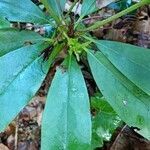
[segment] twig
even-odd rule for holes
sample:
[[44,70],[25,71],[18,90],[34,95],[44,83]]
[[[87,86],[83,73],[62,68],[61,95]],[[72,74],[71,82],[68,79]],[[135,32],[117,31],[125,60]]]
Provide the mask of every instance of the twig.
[[19,117],[17,116],[16,120],[16,124],[15,135],[15,143],[14,150],[18,150],[18,126],[19,120],[18,122]]
[[[126,124],[121,130],[119,134],[117,136],[111,147],[115,147],[116,144],[119,139],[119,138],[123,132],[124,130],[127,126]],[[110,149],[111,149],[111,148],[110,147]]]

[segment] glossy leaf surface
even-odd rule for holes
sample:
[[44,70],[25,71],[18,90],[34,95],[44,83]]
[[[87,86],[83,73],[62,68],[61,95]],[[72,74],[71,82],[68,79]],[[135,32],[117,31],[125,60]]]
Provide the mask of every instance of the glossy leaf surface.
[[[0,132],[4,130],[8,124],[12,121],[21,110],[31,99],[35,94],[41,85],[42,82],[46,74],[45,74],[48,70],[49,66],[49,62],[43,62],[43,58],[39,56],[40,52],[48,46],[47,44],[34,44],[36,45],[24,47],[20,49],[18,49],[10,53],[9,53],[2,57],[0,57],[0,110]],[[44,69],[44,73],[43,71],[42,69]],[[43,68],[40,67],[42,66]]]
[[118,69],[129,79],[133,82],[145,92],[149,95],[150,95],[150,49],[143,48],[136,46],[128,44],[120,43],[121,42],[105,41],[98,41],[97,47],[98,45],[98,47],[102,52],[115,66]]
[[92,51],[89,51],[88,56],[89,63],[94,77],[97,84],[99,88],[107,100],[113,108],[118,114],[122,120],[126,122],[129,126],[133,126],[138,127],[141,129],[140,131],[142,135],[148,138],[150,138],[150,128],[149,130],[150,122],[150,96],[143,91],[119,71],[107,58],[107,57],[100,52],[93,53]]
[[91,134],[91,120],[90,113],[89,100],[87,91],[85,83],[80,69],[78,65],[73,57],[68,57],[63,64],[63,65],[58,68],[53,80],[49,91],[45,108],[43,117],[42,126],[42,150],[79,150],[90,150]]
[[23,0],[0,0],[0,12],[1,16],[5,17],[6,18],[10,21],[19,22],[27,22],[40,24],[44,24],[48,23],[48,19],[47,21],[46,16],[31,0],[21,1]]
[[16,29],[11,28],[8,28],[4,29],[0,29],[0,56],[2,56],[10,52],[11,51],[12,51],[23,46],[36,43],[36,42],[43,41],[44,38],[37,33],[36,33],[32,31],[26,31],[24,30],[20,31]]

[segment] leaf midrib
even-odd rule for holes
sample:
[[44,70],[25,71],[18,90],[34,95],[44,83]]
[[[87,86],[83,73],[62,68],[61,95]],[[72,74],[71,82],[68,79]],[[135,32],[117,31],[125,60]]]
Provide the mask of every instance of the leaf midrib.
[[[122,77],[118,77],[118,76],[117,74],[117,78],[124,87],[134,95],[137,99],[142,101],[145,106],[148,107],[150,104],[149,105],[150,100],[149,102],[150,98],[150,96],[141,89],[138,87],[131,81],[118,70],[106,57],[107,56],[104,56],[109,62],[110,63],[112,64],[118,73],[116,74],[120,73]],[[142,94],[146,96],[147,97],[139,97],[135,94],[134,93],[129,87],[131,86],[132,88],[133,85],[137,87],[136,88],[140,90],[142,93]],[[89,51],[87,52],[93,57],[94,57],[97,62],[101,65],[101,62],[100,64],[99,59],[95,56]],[[114,73],[115,72],[110,71],[110,69],[106,66],[108,65],[106,65],[103,63],[102,63],[114,76],[115,79],[116,77]],[[127,86],[125,85],[123,80],[125,79],[127,82],[125,83],[129,84]],[[147,99],[147,105],[145,102]]]
[[31,66],[32,62],[33,63],[40,58],[42,57],[37,57],[34,59],[23,68],[18,72],[18,73],[10,82],[2,91],[0,94],[0,95],[4,94],[7,89],[12,85],[10,84],[14,84],[12,83],[17,79],[20,74],[24,72],[27,68]]
[[68,87],[67,91],[68,95],[67,98],[68,96],[67,100],[68,98],[67,103],[67,105],[66,110],[67,108],[66,112],[67,110],[66,118],[66,122],[67,120],[66,125],[66,132],[67,130],[66,134],[67,132],[65,139],[66,146],[66,150],[67,150],[68,144],[68,127],[69,129],[68,119],[69,113],[68,114],[69,110],[68,106],[69,108],[70,95],[71,95],[70,91],[71,91],[70,83],[71,79],[70,81],[71,76],[70,78],[71,74],[70,71],[71,73],[71,60],[72,60],[70,55],[69,57],[68,70]]
[[[128,57],[129,58],[125,57],[123,56],[125,55],[121,55],[124,57],[122,58],[126,58],[131,62],[134,64],[135,64],[145,69],[146,71],[147,69],[150,73],[150,68],[148,68],[143,65],[136,62]],[[118,55],[120,54],[116,51],[112,49],[111,48],[104,45],[100,43],[96,43],[104,47],[105,48],[110,50],[111,51],[112,51]],[[102,51],[102,53],[103,53],[103,52]],[[105,54],[104,53],[104,55],[105,55]],[[109,59],[109,58],[108,57],[108,59]]]

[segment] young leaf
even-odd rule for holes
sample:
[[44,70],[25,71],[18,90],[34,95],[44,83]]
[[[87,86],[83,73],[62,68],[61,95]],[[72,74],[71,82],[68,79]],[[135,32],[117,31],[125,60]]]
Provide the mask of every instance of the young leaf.
[[7,20],[0,16],[0,28],[5,28],[10,27],[10,24]]
[[129,126],[134,126],[140,128],[140,131],[142,135],[148,138],[150,138],[150,128],[149,130],[150,122],[150,96],[143,91],[138,87],[124,75],[107,59],[107,57],[100,52],[93,53],[92,51],[89,51],[88,55],[88,59],[93,75],[98,86],[101,91],[107,100],[113,108],[118,114],[122,120],[126,122]]
[[4,29],[0,29],[0,57],[10,52],[11,51],[16,50],[16,49],[26,45],[27,44],[33,44],[39,42],[39,41],[43,41],[44,38],[37,33],[36,33],[32,31],[23,31],[25,30],[20,31],[16,29],[10,28],[6,28]]
[[10,21],[19,22],[27,22],[39,24],[44,24],[48,23],[47,17],[46,16],[34,3],[30,0],[23,1],[21,0],[0,0],[0,12],[1,16],[5,17],[6,18]]
[[47,9],[51,16],[57,21],[60,19],[58,18],[61,18],[63,11],[65,6],[66,0],[41,0],[41,1]]
[[145,92],[149,95],[150,95],[150,49],[147,49],[132,45],[128,44],[120,43],[121,42],[105,41],[102,40],[97,42],[98,43],[97,46],[101,51],[113,64],[116,68],[120,71],[130,80],[139,87]]
[[43,117],[42,126],[42,150],[57,150],[61,149],[66,150],[84,150],[82,149],[88,150],[90,149],[91,135],[91,120],[90,113],[89,100],[87,91],[85,83],[80,69],[74,58],[75,57],[68,57],[62,65],[58,68],[49,91],[45,108]]
[[[47,47],[47,44],[36,44],[36,45],[24,47],[20,49],[14,51],[2,57],[0,57],[0,106],[0,132],[4,130],[8,124],[12,121],[21,110],[31,99],[35,94],[39,88],[46,74],[45,74],[48,70],[50,64],[47,62],[43,62],[43,58],[39,57],[40,51],[41,51]],[[42,68],[40,66],[44,67],[44,73]]]
[[108,112],[112,114],[116,114],[116,113],[110,105],[103,96],[96,94],[92,97],[91,98],[91,108],[97,110],[95,111],[99,111]]

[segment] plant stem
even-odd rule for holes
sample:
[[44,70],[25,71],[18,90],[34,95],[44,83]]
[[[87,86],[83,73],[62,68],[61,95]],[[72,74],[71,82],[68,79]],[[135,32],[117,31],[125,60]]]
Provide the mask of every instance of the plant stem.
[[[53,43],[54,41],[54,40],[49,38],[45,38],[42,40],[48,42]],[[37,38],[36,40],[38,40]]]
[[128,8],[120,12],[115,15],[113,15],[113,16],[101,21],[98,21],[93,25],[87,28],[82,30],[83,31],[91,31],[105,25],[106,24],[111,22],[121,17],[122,16],[123,16],[129,13],[130,12],[135,11],[133,10],[137,9],[142,6],[146,4],[149,4],[150,2],[149,0],[143,0],[139,2],[140,3],[135,4]]

